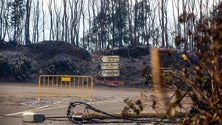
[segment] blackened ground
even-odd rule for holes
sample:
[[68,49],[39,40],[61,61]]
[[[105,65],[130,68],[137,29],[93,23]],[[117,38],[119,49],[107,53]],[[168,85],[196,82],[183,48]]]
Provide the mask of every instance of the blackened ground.
[[[42,74],[49,74],[72,75],[88,75],[93,76],[95,84],[103,84],[111,86],[136,87],[149,87],[144,76],[143,72],[146,67],[150,67],[150,51],[149,47],[140,46],[131,48],[126,47],[124,48],[118,48],[110,50],[105,50],[95,51],[90,53],[86,50],[65,42],[59,41],[45,41],[27,46],[16,45],[12,45],[8,43],[1,44],[0,51],[0,82],[30,82],[37,83],[38,76]],[[161,67],[168,67],[179,70],[185,67],[189,67],[193,64],[195,65],[198,61],[196,56],[192,53],[184,53],[180,51],[173,50],[167,49],[159,49],[160,63]],[[105,55],[116,55],[120,56],[120,62],[119,62],[122,66],[120,70],[120,77],[110,77],[104,78],[99,76],[98,74],[101,69],[99,58]],[[182,54],[186,54],[188,57],[191,63],[189,63],[181,58]],[[218,63],[221,65],[222,63]]]

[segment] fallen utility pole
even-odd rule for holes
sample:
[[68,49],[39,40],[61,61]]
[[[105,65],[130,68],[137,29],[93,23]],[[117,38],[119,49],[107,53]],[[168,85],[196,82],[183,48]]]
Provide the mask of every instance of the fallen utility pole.
[[[170,122],[171,120],[175,122],[175,119],[173,120],[169,118],[168,118],[166,113],[153,113],[141,112],[140,114],[132,113],[108,113],[101,110],[95,108],[89,104],[88,104],[84,102],[77,101],[75,102],[71,102],[67,110],[66,116],[51,116],[47,117],[43,114],[38,113],[26,112],[28,113],[23,113],[23,121],[26,122],[38,123],[43,122],[48,119],[54,119],[67,118],[74,123],[86,123],[95,122],[96,120],[100,120],[99,123],[102,120],[122,120],[122,124],[124,122],[128,123],[131,122],[137,122],[144,123],[157,121],[161,119],[164,120],[164,119]],[[74,109],[79,105],[84,106],[85,109],[83,110],[91,111],[90,113],[88,112],[83,112],[85,113],[79,112],[75,112],[78,110]],[[173,117],[177,119],[182,118],[187,114],[184,113],[178,113]]]
[[[88,104],[83,102],[77,102],[79,101],[71,103],[70,104],[68,107],[67,114],[68,119],[73,122],[75,123],[78,122],[87,122],[92,121],[98,119],[96,120],[117,119],[121,119],[127,121],[137,122],[146,121],[146,120],[149,121],[149,119],[169,119],[166,113],[151,113],[143,112],[139,114],[133,113],[125,113],[127,114],[119,113],[108,113],[101,110],[95,108]],[[85,112],[87,113],[75,112],[75,107],[80,105],[84,105],[86,110],[90,110],[94,112],[93,113]],[[174,118],[182,118],[187,115],[184,113],[179,113],[175,114]]]
[[[98,119],[102,120],[107,119],[118,119],[129,120],[127,119],[131,120],[133,118],[155,118],[164,119],[168,119],[167,115],[164,113],[142,113],[138,114],[132,113],[128,113],[127,116],[122,116],[122,113],[112,113],[113,116],[106,115],[105,114],[95,113],[84,113],[80,115],[78,113],[77,115],[75,114],[71,117],[74,118],[75,118],[83,120],[87,120]],[[183,118],[185,115],[185,113],[177,113],[175,116],[175,118]],[[114,116],[115,116],[116,117],[112,117]]]

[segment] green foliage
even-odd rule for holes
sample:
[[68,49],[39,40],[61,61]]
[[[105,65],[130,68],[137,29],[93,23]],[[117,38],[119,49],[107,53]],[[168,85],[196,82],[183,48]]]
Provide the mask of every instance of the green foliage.
[[[93,26],[92,28],[93,36],[90,36],[93,41],[93,37],[98,34],[98,41],[100,45],[104,48],[107,42],[109,46],[110,45],[114,46],[112,47],[118,46],[122,47],[123,45],[122,41],[125,41],[127,36],[127,1],[125,0],[116,0],[118,1],[112,0],[111,3],[108,1],[102,3],[100,12],[98,14],[93,21]],[[113,39],[109,41],[108,39],[110,34],[110,30],[112,34]],[[110,7],[110,4],[113,4],[113,8]],[[110,42],[112,42],[114,41],[116,42],[111,44]],[[112,13],[108,13],[111,11],[113,11]],[[96,43],[96,41],[93,42]],[[112,45],[114,45],[115,43],[115,46]]]
[[[146,45],[148,45],[148,41],[151,36],[147,34],[152,34],[150,33],[145,32],[147,26],[147,22],[148,18],[151,14],[150,3],[145,0],[141,1],[135,3],[135,6],[134,6],[131,11],[131,5],[129,5],[129,1],[125,0],[113,0],[109,1],[106,1],[102,2],[100,11],[94,19],[93,18],[92,26],[89,33],[85,36],[83,37],[87,38],[87,40],[93,42],[91,43],[96,44],[97,49],[103,49],[105,48],[110,49],[108,48],[122,47],[126,45],[129,45],[133,47],[137,46],[145,43],[141,43],[141,39],[147,43]],[[153,31],[154,34],[157,31]]]
[[10,40],[16,43],[17,41],[18,43],[18,38],[20,33],[21,33],[22,26],[20,25],[22,25],[22,21],[24,17],[25,13],[25,9],[24,0],[15,0],[14,2],[10,2],[12,1],[8,2],[7,6],[8,4],[9,14],[10,12],[8,19],[9,17],[9,21],[8,21],[11,26],[12,26],[14,31],[13,34],[14,32],[13,36],[13,40]]
[[136,3],[135,6],[134,10],[137,11],[138,16],[135,17],[138,17],[134,19],[135,21],[135,25],[137,25],[139,29],[140,27],[141,29],[146,25],[146,21],[148,17],[149,14],[150,16],[151,11],[150,6],[146,0],[144,0],[140,1],[137,5]]
[[19,25],[20,22],[19,22],[24,16],[25,11],[24,0],[16,0],[13,2],[8,2],[8,8],[10,11],[10,15],[11,15],[10,19],[10,23],[12,26],[17,25]]

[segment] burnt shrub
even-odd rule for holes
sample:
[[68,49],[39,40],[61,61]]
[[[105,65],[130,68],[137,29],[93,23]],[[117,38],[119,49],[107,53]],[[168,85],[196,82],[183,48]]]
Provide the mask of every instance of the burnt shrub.
[[70,74],[77,74],[76,69],[76,67],[74,63],[72,63],[72,61],[68,59],[63,59],[65,60],[55,60],[50,64],[48,65],[47,70],[47,74],[55,75]]
[[4,77],[10,75],[10,71],[11,73],[10,68],[10,67],[6,61],[2,60],[0,62],[0,77]]
[[13,78],[14,78],[20,81],[20,80],[24,80],[28,78],[29,72],[31,68],[31,61],[27,58],[16,53],[9,53],[5,55],[8,55],[6,56],[1,56],[0,65],[0,77]]
[[28,73],[31,68],[31,64],[30,60],[26,59],[21,59],[23,60],[17,60],[14,65],[12,65],[11,69],[13,70],[11,71],[13,76],[15,76],[16,79],[21,80],[25,80],[28,76],[29,74]]

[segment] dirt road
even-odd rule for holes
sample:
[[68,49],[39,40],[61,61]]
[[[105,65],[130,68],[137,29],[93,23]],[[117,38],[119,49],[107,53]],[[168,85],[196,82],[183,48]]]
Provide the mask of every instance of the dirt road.
[[[1,83],[0,86],[0,125],[40,125],[61,125],[61,124],[65,125],[69,125],[74,124],[66,118],[60,119],[55,118],[51,119],[47,119],[44,123],[27,123],[23,122],[22,115],[25,111],[38,113],[45,114],[46,117],[61,116],[66,116],[67,108],[70,102],[79,101],[83,101],[89,103],[88,99],[75,98],[65,97],[43,97],[40,104],[37,102],[37,98],[38,86],[33,84],[11,84]],[[122,101],[126,98],[132,100],[136,100],[140,99],[142,89],[122,88],[97,87],[96,87],[94,87],[93,93],[93,97],[92,106],[106,112],[113,113],[121,112],[126,104]],[[145,112],[156,112],[152,108],[152,103],[151,99],[153,95],[158,96],[157,94],[150,90],[146,90],[146,95]],[[164,110],[160,103],[159,111],[164,111]],[[184,110],[189,110],[189,105],[183,109]],[[169,97],[174,93],[168,91]],[[183,104],[184,104],[190,101],[184,100]],[[80,107],[80,112],[85,112]],[[121,123],[122,125],[127,123]],[[118,123],[114,125],[119,125]],[[130,124],[135,125],[135,123]]]
[[[33,125],[36,123],[24,123],[22,119],[22,114],[27,111],[30,111],[38,113],[42,113],[48,116],[66,116],[67,105],[68,106],[70,102],[77,101],[88,101],[84,99],[71,98],[65,97],[51,97],[43,98],[40,104],[37,103],[37,85],[31,84],[12,84],[0,83],[0,90],[0,125]],[[102,110],[109,112],[120,112],[123,108],[125,104],[123,103],[123,99],[127,98],[135,100],[140,98],[140,89],[113,88],[108,88],[94,87],[93,96],[93,106]],[[67,125],[72,123],[66,119],[58,120],[47,120],[43,123],[39,123],[47,125],[50,124],[56,125],[54,124],[60,124]],[[7,117],[1,117],[3,116],[9,116]]]

